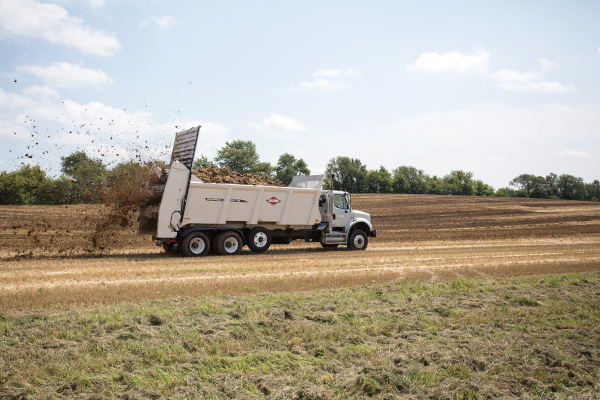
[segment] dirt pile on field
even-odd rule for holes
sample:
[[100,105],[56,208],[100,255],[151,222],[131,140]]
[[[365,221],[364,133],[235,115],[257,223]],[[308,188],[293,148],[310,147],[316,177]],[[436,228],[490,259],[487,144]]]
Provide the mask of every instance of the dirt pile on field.
[[209,183],[247,184],[248,185],[279,186],[285,186],[283,183],[265,176],[249,174],[244,174],[236,172],[227,167],[221,168],[215,166],[211,166],[200,169],[195,169],[192,171],[194,175],[203,181]]

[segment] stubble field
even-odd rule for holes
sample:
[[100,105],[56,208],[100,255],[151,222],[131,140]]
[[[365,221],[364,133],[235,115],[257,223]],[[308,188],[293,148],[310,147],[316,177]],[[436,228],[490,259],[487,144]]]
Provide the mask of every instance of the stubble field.
[[89,399],[230,398],[306,399],[355,398],[402,399],[555,398],[597,399],[600,386],[600,204],[544,200],[396,195],[355,195],[354,207],[371,213],[379,233],[365,252],[327,251],[314,244],[277,245],[261,256],[245,251],[240,256],[191,259],[164,255],[147,237],[136,237],[133,227],[105,226],[106,210],[99,206],[35,207],[0,207],[0,399],[85,398]]
[[387,281],[399,278],[449,279],[458,276],[510,276],[549,273],[590,271],[600,269],[600,203],[549,200],[403,195],[354,195],[353,207],[371,213],[373,223],[379,233],[365,252],[349,252],[343,248],[325,251],[317,244],[297,242],[291,245],[274,245],[267,253],[258,255],[246,249],[237,257],[210,256],[203,258],[185,258],[167,255],[156,247],[149,236],[137,236],[133,227],[121,227],[115,223],[110,229],[96,230],[96,225],[102,223],[106,210],[98,205],[62,206],[0,207],[0,305],[3,310],[18,310],[90,303],[109,303],[224,293],[232,294],[316,289]]

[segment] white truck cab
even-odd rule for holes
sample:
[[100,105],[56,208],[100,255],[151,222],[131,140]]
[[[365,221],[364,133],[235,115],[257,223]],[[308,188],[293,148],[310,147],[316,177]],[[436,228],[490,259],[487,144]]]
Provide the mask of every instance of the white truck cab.
[[[321,243],[330,247],[334,247],[334,245],[345,244],[358,249],[369,242],[367,236],[376,237],[376,231],[372,226],[370,214],[362,211],[352,209],[351,197],[348,192],[323,190],[320,205],[320,211],[322,216],[322,220],[328,223],[328,231],[321,239]],[[358,238],[352,238],[352,240],[357,239],[356,245],[353,246],[349,244],[351,234],[356,230],[360,231]],[[332,215],[332,223],[329,224],[329,215]],[[328,206],[330,201],[332,202],[332,207]]]

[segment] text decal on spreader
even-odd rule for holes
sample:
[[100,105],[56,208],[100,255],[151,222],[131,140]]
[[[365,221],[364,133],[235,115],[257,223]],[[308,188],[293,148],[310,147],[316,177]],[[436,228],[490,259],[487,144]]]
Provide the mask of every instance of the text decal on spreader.
[[[205,198],[206,201],[213,201],[218,202],[222,202],[225,200],[222,198]],[[241,203],[247,203],[249,202],[243,199],[230,199],[230,202]]]
[[272,197],[266,200],[266,201],[273,206],[274,206],[281,202],[282,201],[275,197]]

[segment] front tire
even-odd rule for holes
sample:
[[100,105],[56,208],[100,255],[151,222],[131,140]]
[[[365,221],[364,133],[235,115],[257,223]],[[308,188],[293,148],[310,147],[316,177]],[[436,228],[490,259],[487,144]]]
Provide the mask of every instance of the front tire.
[[210,242],[208,238],[204,233],[200,232],[192,232],[184,237],[181,244],[181,252],[183,256],[190,257],[196,257],[205,256],[209,252],[210,248]]
[[226,232],[219,233],[215,239],[215,244],[216,252],[221,255],[236,255],[240,253],[243,246],[243,241],[240,235],[233,231],[224,231]]
[[266,229],[262,227],[255,227],[248,232],[247,239],[248,246],[252,252],[258,253],[265,252],[270,246],[272,242],[272,238],[270,232]]
[[365,250],[368,245],[368,237],[364,231],[357,229],[352,232],[348,240],[347,246],[349,250]]

